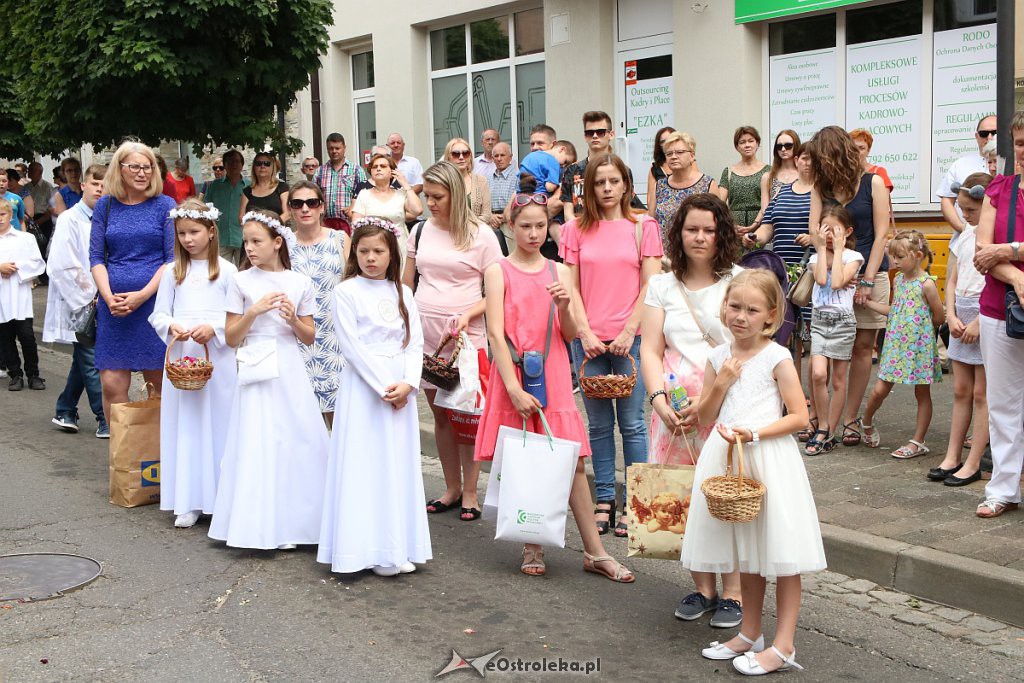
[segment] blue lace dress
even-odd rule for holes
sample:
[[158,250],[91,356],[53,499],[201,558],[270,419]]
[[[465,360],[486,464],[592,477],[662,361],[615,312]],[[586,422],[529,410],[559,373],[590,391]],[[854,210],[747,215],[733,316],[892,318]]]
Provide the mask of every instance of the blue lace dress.
[[[139,291],[147,285],[161,265],[173,261],[174,228],[168,212],[176,206],[174,199],[164,195],[158,195],[136,205],[125,205],[107,194],[97,202],[93,212],[90,239],[90,267],[101,264],[107,268],[111,292],[116,293]],[[114,317],[101,297],[97,304],[97,328],[95,359],[97,369],[157,370],[163,367],[166,346],[147,321],[154,308],[155,295],[126,317]]]
[[290,253],[293,270],[309,277],[314,283],[316,307],[313,315],[315,326],[315,339],[313,345],[309,346],[299,343],[308,376],[318,400],[322,412],[334,412],[339,380],[339,373],[345,365],[331,316],[334,288],[341,282],[344,271],[343,247],[345,235],[338,231],[330,231],[328,238],[311,245],[298,244]]

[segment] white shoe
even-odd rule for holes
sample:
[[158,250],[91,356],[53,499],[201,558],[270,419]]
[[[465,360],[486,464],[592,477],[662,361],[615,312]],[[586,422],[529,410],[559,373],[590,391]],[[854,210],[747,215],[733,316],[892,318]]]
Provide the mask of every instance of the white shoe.
[[291,550],[295,550],[297,546],[293,543],[289,543],[285,544],[279,545],[277,549],[284,551]]
[[177,528],[189,528],[195,525],[201,515],[201,511],[194,511],[182,514],[177,516],[173,525]]
[[[745,675],[764,675],[772,672],[764,669],[757,660],[754,653],[748,652],[739,656],[732,660],[733,667],[739,672]],[[795,661],[796,649],[788,659],[775,646],[771,646],[770,650],[781,660],[783,661],[783,665],[774,671],[786,671],[792,668],[803,670],[803,667]]]
[[387,567],[381,566],[374,566],[370,568],[377,576],[390,577],[398,575],[400,571],[400,567],[391,566]]
[[6,378],[9,376],[8,373],[6,369],[0,369],[0,378]]
[[399,573],[405,574],[415,572],[417,568],[412,562],[407,562],[402,563],[398,567]]
[[[702,656],[708,659],[715,660],[730,660],[745,653],[734,651],[725,645],[715,641],[701,651]],[[749,639],[740,632],[737,637],[752,647],[748,651],[754,653],[761,653],[765,648],[763,635],[759,635],[755,642]]]

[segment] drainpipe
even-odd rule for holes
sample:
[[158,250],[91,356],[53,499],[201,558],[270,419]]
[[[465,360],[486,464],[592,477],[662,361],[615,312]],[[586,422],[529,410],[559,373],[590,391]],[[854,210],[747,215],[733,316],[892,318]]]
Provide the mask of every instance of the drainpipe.
[[997,13],[997,118],[1002,131],[1007,132],[997,136],[997,154],[1005,159],[1003,174],[1010,175],[1014,174],[1014,157],[1011,137],[1009,133],[1010,124],[1014,111],[1015,66],[1014,43],[1015,0],[998,0]]
[[322,163],[324,160],[321,147],[323,138],[322,133],[320,86],[319,69],[310,73],[311,113],[312,135],[313,141],[312,145],[313,155]]

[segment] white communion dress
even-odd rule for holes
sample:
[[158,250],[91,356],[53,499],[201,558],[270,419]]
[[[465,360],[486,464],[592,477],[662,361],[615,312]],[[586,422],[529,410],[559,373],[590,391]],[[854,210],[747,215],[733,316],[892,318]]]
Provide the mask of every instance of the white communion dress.
[[[681,564],[693,571],[726,573],[737,570],[770,578],[800,574],[824,569],[826,564],[816,507],[797,443],[791,435],[761,440],[757,445],[744,444],[744,472],[765,485],[766,491],[759,517],[748,523],[723,522],[710,516],[701,485],[705,479],[725,472],[728,444],[715,429],[704,445],[696,465],[691,505],[681,551]],[[733,427],[760,429],[782,418],[783,401],[772,372],[780,362],[791,358],[788,350],[771,342],[765,349],[743,364],[740,377],[729,389],[721,407],[718,423]],[[731,345],[719,345],[710,352],[709,361],[717,372],[731,355]]]
[[[411,290],[403,286],[410,327],[409,343],[403,348],[405,325],[399,311],[397,289],[393,282],[356,276],[343,281],[333,292],[333,319],[342,352],[348,364],[340,378],[324,499],[324,510],[317,561],[330,564],[333,572],[350,573],[373,567],[397,567],[407,562],[422,563],[432,558],[420,457],[420,438],[416,398],[422,367],[423,340],[418,311]],[[406,405],[398,411],[382,399],[388,386],[402,381],[414,388]]]
[[[318,542],[329,437],[293,331],[276,309],[256,317],[244,342],[276,340],[278,377],[237,387],[230,418],[217,499],[209,533],[210,538],[226,541],[229,546],[270,550],[288,544],[314,544]],[[270,272],[254,268],[239,272],[228,292],[227,312],[241,314],[268,293],[283,292],[295,306],[297,316],[311,316],[315,308],[313,283],[308,277],[290,270]]]
[[221,461],[227,436],[227,425],[236,383],[235,350],[226,344],[225,324],[228,289],[237,273],[236,266],[219,258],[220,274],[216,280],[209,281],[209,264],[207,260],[192,259],[182,284],[176,284],[173,265],[169,264],[164,270],[149,323],[166,344],[175,344],[169,355],[172,361],[187,356],[205,358],[203,346],[191,340],[175,341],[169,333],[170,327],[176,324],[187,330],[205,323],[214,329],[215,337],[206,345],[215,370],[206,385],[200,390],[183,391],[175,388],[165,375],[162,384],[161,417],[160,509],[173,511],[177,516],[198,510],[209,515],[214,509]]

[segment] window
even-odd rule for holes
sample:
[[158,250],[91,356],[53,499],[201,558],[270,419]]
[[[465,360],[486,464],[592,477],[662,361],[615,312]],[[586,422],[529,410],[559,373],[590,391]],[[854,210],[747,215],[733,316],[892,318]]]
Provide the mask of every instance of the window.
[[915,36],[921,34],[922,22],[922,3],[918,0],[906,1],[847,11],[846,41],[848,45],[864,43],[903,36]]
[[352,67],[352,77],[353,81],[352,86],[352,90],[362,90],[374,87],[374,72],[373,55],[372,51],[367,51],[352,55],[351,63]]
[[545,94],[543,57],[544,27],[543,9],[537,8],[430,31],[430,57],[432,108],[434,139],[434,158],[438,158],[449,140],[454,137],[463,137],[480,154],[480,135],[487,129],[497,130],[501,140],[510,144],[519,159],[528,151],[529,128],[545,121]]
[[774,56],[836,47],[836,17],[832,14],[798,19],[769,25],[769,55]]

